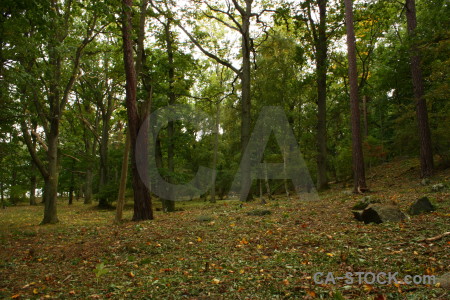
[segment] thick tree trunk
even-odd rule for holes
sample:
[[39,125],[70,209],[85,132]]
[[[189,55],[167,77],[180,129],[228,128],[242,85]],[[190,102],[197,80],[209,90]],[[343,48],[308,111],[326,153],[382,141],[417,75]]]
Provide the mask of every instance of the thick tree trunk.
[[[131,153],[132,177],[132,183],[134,195],[134,209],[133,220],[136,221],[153,219],[153,213],[150,192],[140,176],[138,170],[136,159],[136,143],[138,131],[142,123],[140,120],[137,108],[136,97],[137,83],[134,63],[131,18],[131,14],[132,0],[123,0],[123,22],[122,26],[123,48],[125,69],[126,81],[126,103],[128,119],[128,128],[130,133]],[[146,153],[146,149],[139,149]],[[144,140],[147,141],[146,137],[144,135]],[[143,126],[143,129],[149,126]],[[143,168],[147,168],[145,164]]]
[[356,57],[356,45],[353,21],[353,0],[345,0],[345,8],[347,39],[349,74],[350,93],[351,111],[352,143],[352,161],[354,181],[354,192],[363,192],[367,190],[365,175],[365,171],[361,137],[360,126],[360,112],[358,96],[358,81]]
[[432,150],[431,134],[428,122],[428,115],[426,101],[424,97],[424,91],[421,67],[421,59],[418,47],[416,41],[413,39],[416,37],[415,30],[417,26],[416,13],[415,0],[406,0],[406,12],[408,33],[411,39],[412,39],[410,49],[410,64],[414,94],[416,105],[416,112],[418,124],[418,132],[420,143],[421,177],[428,177],[432,175],[434,166]]
[[124,148],[123,158],[122,162],[120,182],[118,196],[116,211],[115,221],[116,223],[120,223],[122,219],[123,215],[123,210],[125,203],[126,181],[127,181],[128,173],[128,162],[130,147],[130,136],[128,132],[127,132],[126,136],[126,140]]
[[316,65],[317,87],[318,122],[317,125],[317,161],[318,173],[317,186],[319,190],[328,189],[327,166],[327,140],[326,117],[327,80],[327,52],[326,19],[326,12],[327,0],[318,0],[320,18],[319,22],[317,39],[316,42]]

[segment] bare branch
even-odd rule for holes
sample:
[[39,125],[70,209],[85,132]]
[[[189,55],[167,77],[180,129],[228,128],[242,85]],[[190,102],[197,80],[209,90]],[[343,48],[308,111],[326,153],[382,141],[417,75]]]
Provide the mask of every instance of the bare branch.
[[219,57],[203,48],[201,44],[193,37],[191,33],[186,30],[181,24],[180,22],[176,22],[177,26],[182,30],[197,47],[199,50],[207,56],[213,59],[219,63],[229,68],[235,73],[239,76],[241,76],[241,72],[229,62],[224,60],[220,58]]

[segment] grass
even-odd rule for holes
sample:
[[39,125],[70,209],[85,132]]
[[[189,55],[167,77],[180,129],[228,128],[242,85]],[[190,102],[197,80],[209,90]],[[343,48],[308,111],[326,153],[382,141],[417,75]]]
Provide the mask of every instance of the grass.
[[[0,298],[38,299],[42,298],[65,299],[107,298],[118,299],[300,299],[332,298],[338,299],[445,299],[446,291],[431,285],[410,285],[346,284],[343,280],[332,284],[316,284],[313,277],[316,272],[333,272],[337,277],[349,272],[398,272],[399,276],[425,274],[440,275],[449,271],[449,239],[445,238],[432,243],[419,242],[423,238],[435,236],[448,230],[450,223],[449,190],[432,194],[429,186],[423,187],[417,177],[418,163],[413,160],[388,163],[373,169],[368,174],[371,196],[385,203],[394,201],[404,212],[413,200],[427,194],[439,208],[436,212],[413,217],[401,223],[390,223],[365,225],[353,219],[351,208],[362,196],[345,194],[338,184],[320,195],[320,201],[308,202],[293,199],[289,201],[281,195],[264,206],[257,201],[244,204],[241,209],[237,200],[218,201],[214,204],[196,201],[176,203],[184,210],[168,214],[155,211],[155,220],[136,223],[127,221],[119,225],[113,225],[114,211],[102,211],[78,202],[69,207],[66,201],[59,203],[58,212],[61,223],[56,225],[39,226],[44,207],[18,206],[0,210]],[[438,172],[433,182],[449,183],[450,169]],[[271,211],[271,215],[255,216],[246,213],[262,209]],[[132,208],[128,205],[123,217],[131,220]]]

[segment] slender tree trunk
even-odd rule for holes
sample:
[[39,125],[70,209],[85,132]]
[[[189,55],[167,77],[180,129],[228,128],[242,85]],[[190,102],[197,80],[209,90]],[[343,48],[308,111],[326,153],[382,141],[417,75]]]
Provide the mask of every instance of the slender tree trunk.
[[[176,101],[176,97],[174,89],[175,75],[174,57],[173,48],[173,42],[172,33],[170,28],[171,24],[170,19],[165,26],[165,31],[166,43],[168,59],[168,67],[169,89],[168,91],[169,105],[174,105]],[[169,183],[174,183],[173,177],[174,175],[174,136],[175,130],[173,121],[169,121],[167,130],[168,134],[168,149],[167,156],[168,169],[169,173],[168,180]],[[164,212],[175,212],[175,201],[172,199],[162,199],[163,209]],[[173,192],[172,190],[168,192],[173,196]]]
[[418,132],[420,143],[421,177],[428,177],[432,175],[434,166],[432,150],[431,134],[428,122],[428,115],[426,101],[424,97],[424,91],[421,67],[421,60],[420,53],[415,40],[416,35],[415,30],[417,26],[416,13],[415,0],[406,0],[406,12],[408,33],[411,39],[412,39],[410,49],[410,64],[414,94],[416,105],[416,112],[418,124]]
[[91,168],[88,168],[86,171],[86,177],[84,195],[84,204],[91,204],[92,202],[92,193],[93,177],[93,173]]
[[109,119],[103,118],[102,134],[100,143],[100,170],[99,187],[99,191],[101,195],[99,198],[99,202],[98,206],[101,208],[109,208],[110,206],[109,200],[106,195],[103,194],[104,190],[107,186],[108,182],[108,154],[109,132]]
[[[137,107],[136,98],[137,82],[133,54],[133,47],[131,19],[132,0],[123,0],[123,22],[122,26],[123,48],[125,69],[126,81],[126,103],[128,119],[128,128],[130,133],[131,153],[132,177],[132,183],[134,195],[134,208],[133,221],[153,219],[153,213],[150,192],[139,174],[136,159],[136,147],[137,135],[141,125],[143,125],[140,119]],[[142,128],[144,136],[144,141],[148,141],[146,134],[148,135],[148,124],[144,124]],[[138,149],[144,151],[141,153],[147,153],[147,149]],[[145,147],[145,143],[139,146]],[[146,171],[148,166],[144,165]],[[143,179],[147,181],[148,177]]]
[[71,170],[70,184],[69,191],[69,203],[67,204],[72,205],[73,203],[73,196],[75,188],[74,183],[75,185],[74,178],[74,169],[75,161],[73,160],[72,159]]
[[345,8],[347,39],[349,74],[350,94],[351,110],[352,144],[352,152],[354,184],[354,192],[363,192],[367,190],[365,175],[364,160],[363,156],[360,126],[360,112],[358,96],[358,79],[356,57],[356,45],[353,21],[353,0],[344,0]]
[[0,195],[2,207],[4,209],[6,208],[4,196],[4,184],[2,180],[0,183]]
[[128,173],[128,162],[130,147],[130,136],[128,132],[127,132],[126,136],[126,140],[125,144],[124,149],[122,164],[120,182],[118,196],[115,219],[116,223],[120,223],[122,219],[123,215],[123,210],[125,203],[126,181],[127,181]]
[[368,96],[364,95],[362,98],[363,101],[362,106],[363,115],[364,131],[364,137],[367,138],[368,134],[368,119],[367,104],[369,99]]
[[37,205],[36,198],[37,177],[37,175],[35,174],[34,173],[36,169],[34,166],[34,164],[32,161],[33,168],[32,166],[33,174],[31,175],[30,182],[30,205],[35,206],[33,205]]
[[270,185],[268,177],[267,164],[268,163],[264,162],[264,169],[265,181],[266,191],[268,195],[268,199],[271,200],[272,200],[272,197]]
[[[242,42],[241,51],[242,56],[241,91],[241,157],[245,152],[250,138],[251,122],[251,66],[250,55],[251,51],[250,32],[250,21],[252,0],[246,0],[245,13],[242,14],[242,37],[241,44]],[[250,161],[246,160],[242,161],[241,176],[241,186],[240,201],[248,201],[252,199],[250,165]]]
[[44,200],[45,206],[44,213],[44,217],[41,224],[54,224],[58,222],[57,211],[57,191],[59,174],[58,169],[58,153],[57,146],[58,148],[59,125],[59,120],[55,118],[51,123],[51,127],[48,139],[48,149],[47,153],[48,167],[48,176],[44,178],[45,185],[44,190]]
[[318,152],[317,157],[318,176],[317,183],[318,190],[323,190],[329,188],[327,174],[327,140],[326,117],[327,80],[327,53],[328,49],[327,45],[326,24],[327,11],[326,13],[327,0],[318,0],[320,20],[319,19],[318,33],[316,43],[316,57],[317,95],[318,114],[317,133],[317,148]]
[[[214,144],[213,157],[212,168],[214,170],[216,170],[217,163],[218,145],[220,114],[220,103],[218,102],[216,106],[216,118],[215,123]],[[215,182],[216,176],[213,175],[211,179],[211,197],[210,202],[215,204],[216,200],[216,186]]]

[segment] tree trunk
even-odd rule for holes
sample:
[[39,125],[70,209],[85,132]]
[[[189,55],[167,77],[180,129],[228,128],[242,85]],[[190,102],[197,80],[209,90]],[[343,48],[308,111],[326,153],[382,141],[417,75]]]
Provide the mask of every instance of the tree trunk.
[[354,192],[363,192],[367,190],[365,174],[364,162],[360,129],[360,112],[358,96],[358,79],[356,57],[356,45],[353,21],[353,0],[345,0],[345,9],[347,38],[349,77],[350,91],[351,113],[352,141],[352,161],[354,181]]
[[367,138],[368,134],[368,119],[367,104],[369,100],[369,97],[365,95],[364,95],[362,99],[363,100],[362,107],[363,114],[364,132],[364,137]]
[[[165,34],[167,51],[168,59],[168,69],[169,89],[168,91],[169,105],[174,105],[176,101],[176,97],[174,89],[175,75],[174,59],[173,46],[173,42],[172,33],[170,29],[170,19],[165,26]],[[168,134],[168,149],[167,156],[168,169],[169,173],[168,180],[169,183],[174,183],[173,177],[174,175],[174,130],[175,130],[173,121],[169,121],[167,130]],[[175,212],[175,201],[172,199],[162,199],[163,211],[166,212]],[[173,191],[170,189],[169,194],[173,196]]]
[[411,39],[412,39],[410,49],[410,63],[416,108],[416,112],[418,124],[418,132],[420,143],[421,177],[428,177],[433,174],[434,164],[433,160],[431,136],[428,121],[428,115],[426,101],[424,97],[424,91],[421,67],[421,60],[420,53],[415,40],[416,35],[415,30],[417,26],[416,13],[415,0],[406,0],[406,12],[408,33]]
[[[132,183],[134,195],[134,208],[133,221],[153,219],[153,213],[150,192],[140,176],[138,170],[136,159],[136,142],[139,129],[143,122],[141,122],[138,114],[136,96],[137,84],[133,53],[133,47],[131,19],[132,0],[123,0],[123,20],[122,29],[123,47],[126,82],[126,102],[128,121],[128,126],[130,134],[131,152],[132,178]],[[148,135],[148,126],[143,126],[142,130],[144,135]],[[147,153],[147,149],[138,149],[144,151],[141,153]],[[148,141],[148,136],[144,136],[144,141]],[[143,167],[147,170],[146,165]],[[144,147],[145,145],[140,145]]]
[[88,168],[86,171],[86,177],[84,193],[84,204],[91,204],[92,202],[92,192],[93,178],[93,174],[92,169]]
[[[216,118],[215,123],[214,142],[213,159],[212,166],[212,170],[216,170],[217,163],[218,145],[220,114],[220,102],[218,102],[216,106]],[[215,204],[216,200],[216,194],[215,175],[213,175],[211,179],[211,197],[210,202]]]
[[318,118],[317,129],[317,161],[318,173],[317,186],[319,190],[323,190],[329,188],[327,174],[327,140],[326,117],[327,80],[327,50],[326,21],[327,11],[326,13],[327,0],[318,0],[320,18],[319,22],[317,39],[316,42],[316,61],[317,91]]
[[3,179],[0,183],[0,195],[2,207],[3,209],[6,208],[4,197],[4,186]]
[[103,117],[102,133],[99,150],[100,150],[100,166],[99,191],[101,196],[99,198],[99,202],[98,206],[101,208],[109,208],[110,206],[109,200],[104,193],[104,189],[107,188],[108,180],[108,154],[109,132],[109,118]]
[[265,181],[266,191],[268,195],[268,199],[271,200],[272,200],[272,197],[270,185],[268,177],[267,164],[268,163],[264,162],[264,169]]
[[[35,206],[33,205],[37,205],[36,198],[37,177],[37,176],[35,173],[34,175],[35,169],[34,165],[33,166],[33,174],[31,175],[30,182],[30,205]],[[32,164],[34,164],[34,163],[32,161]]]
[[[241,41],[242,45],[241,47],[242,61],[241,86],[241,144],[241,158],[243,155],[247,147],[250,138],[251,122],[251,66],[250,55],[251,51],[250,32],[250,28],[251,6],[252,0],[246,0],[245,3],[246,4],[245,11],[242,15],[242,37]],[[241,176],[241,186],[240,201],[248,201],[252,199],[251,185],[250,162],[249,160],[242,161]]]
[[72,159],[71,170],[70,184],[69,191],[69,200],[68,204],[71,205],[73,204],[73,196],[75,188],[74,183],[75,185],[74,178],[74,169],[75,161],[73,160]]
[[128,173],[128,162],[130,147],[130,136],[128,132],[127,132],[126,136],[126,140],[124,148],[123,158],[121,172],[120,182],[118,196],[116,211],[115,221],[116,223],[120,223],[122,219],[123,215],[123,209],[125,204],[125,200],[126,184]]
[[59,120],[56,118],[51,121],[51,127],[48,139],[48,149],[47,153],[48,167],[48,175],[44,179],[45,184],[44,191],[44,201],[45,205],[44,212],[44,217],[41,224],[54,224],[58,222],[57,211],[57,193],[59,173],[58,170],[58,153],[57,146],[58,148],[59,125]]

